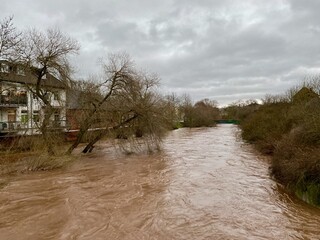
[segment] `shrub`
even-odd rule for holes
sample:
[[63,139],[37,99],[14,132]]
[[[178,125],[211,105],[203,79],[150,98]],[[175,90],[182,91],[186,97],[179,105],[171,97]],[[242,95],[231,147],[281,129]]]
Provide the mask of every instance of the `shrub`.
[[244,139],[250,142],[257,142],[262,151],[267,150],[268,153],[274,149],[276,141],[280,140],[283,134],[287,133],[290,129],[292,124],[287,114],[289,107],[289,103],[273,103],[275,104],[261,106],[260,108],[251,114],[241,122],[241,127],[243,131],[242,135]]

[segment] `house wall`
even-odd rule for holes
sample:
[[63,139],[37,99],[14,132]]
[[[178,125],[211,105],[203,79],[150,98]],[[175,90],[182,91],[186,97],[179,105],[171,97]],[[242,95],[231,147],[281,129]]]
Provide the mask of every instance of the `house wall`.
[[18,110],[17,112],[18,105],[14,107],[10,104],[5,104],[6,99],[7,100],[11,100],[11,96],[10,98],[9,93],[11,91],[16,93],[21,91],[25,91],[25,87],[24,89],[21,85],[22,84],[1,82],[0,85],[0,93],[2,100],[2,105],[0,105],[0,121],[3,122],[8,122],[9,120],[8,116],[8,112],[14,112],[17,117],[18,113]]
[[[13,107],[3,106],[0,105],[0,122],[8,122],[8,111],[14,111],[16,116],[15,121],[12,125],[16,129],[20,129],[19,132],[21,134],[37,134],[40,132],[37,130],[39,126],[35,120],[37,115],[39,116],[39,124],[43,118],[44,113],[43,112],[41,101],[37,99],[34,95],[24,84],[18,83],[12,83],[0,82],[1,90],[0,94],[2,94],[4,90],[9,89],[16,89],[16,91],[27,91],[27,104],[17,106]],[[60,127],[66,126],[66,91],[63,89],[55,89],[53,88],[49,90],[53,93],[50,96],[50,101],[52,106],[57,109],[55,114],[51,115],[51,121],[58,120],[59,124],[57,125]]]
[[[38,118],[40,123],[44,115],[43,107],[40,101],[37,99],[29,88],[36,85],[37,81],[37,77],[35,74],[35,68],[28,69],[23,66],[5,61],[0,59],[0,122],[4,122],[6,123],[11,120],[10,126],[17,132],[18,129],[21,133],[26,134],[25,129],[28,129],[27,134],[31,134],[38,133],[39,124],[36,123],[35,118]],[[56,109],[50,120],[52,121],[51,125],[54,127],[62,127],[66,126],[66,93],[64,84],[51,74],[47,73],[42,79],[41,86],[47,90],[50,96],[51,105]],[[12,112],[10,118],[8,118],[8,111]],[[3,130],[3,126],[1,123],[0,130]],[[26,92],[26,95],[22,94]]]

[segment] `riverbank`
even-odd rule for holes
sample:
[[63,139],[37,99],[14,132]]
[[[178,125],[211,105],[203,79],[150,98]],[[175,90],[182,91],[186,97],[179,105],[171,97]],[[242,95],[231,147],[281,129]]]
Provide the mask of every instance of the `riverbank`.
[[253,144],[263,153],[272,155],[271,172],[276,179],[299,197],[310,204],[320,207],[320,97],[310,89],[303,88],[295,94],[291,100],[280,100],[266,103],[248,114],[241,120],[242,135],[244,139]]
[[42,152],[16,152],[14,153],[2,153],[1,157],[0,166],[0,176],[12,175],[12,174],[28,172],[35,171],[47,171],[55,169],[64,167],[65,166],[74,160],[74,156],[70,155],[49,156],[49,155]]
[[24,136],[20,137],[2,138],[0,144],[0,177],[21,173],[29,172],[34,171],[46,171],[64,167],[66,165],[73,160],[73,156],[64,154],[66,147],[71,143],[64,142],[63,139],[55,145],[56,155],[49,155],[46,150],[45,144],[43,140],[40,136]]
[[[82,150],[86,143],[81,143],[75,151],[71,154],[66,154],[66,151],[71,143],[64,141],[56,144],[55,149],[55,155],[50,155],[44,150],[45,148],[42,139],[31,137],[32,138],[24,137],[23,139],[17,138],[8,144],[2,144],[2,148],[0,148],[0,189],[1,187],[1,177],[5,178],[9,175],[24,173],[35,171],[48,171],[65,167],[77,159],[81,158],[82,154]],[[155,138],[152,142],[147,138],[142,137],[140,138],[127,139],[113,138],[104,138],[96,147],[100,150],[101,145],[105,148],[112,148],[114,152],[120,152],[126,155],[129,155],[136,152],[147,152],[150,154],[159,151],[160,147],[158,143]]]

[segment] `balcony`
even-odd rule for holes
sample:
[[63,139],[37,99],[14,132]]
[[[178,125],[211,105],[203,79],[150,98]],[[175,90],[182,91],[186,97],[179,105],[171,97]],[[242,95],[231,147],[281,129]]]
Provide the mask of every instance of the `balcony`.
[[14,96],[10,96],[0,95],[0,107],[13,107],[26,106],[27,104],[27,95]]
[[[0,121],[0,137],[8,136],[27,135],[34,134],[38,134],[40,133],[39,129],[39,125],[40,123],[33,122],[33,127],[30,127],[30,123],[26,122],[17,121],[7,122]],[[48,126],[48,131],[61,131],[61,132],[65,131],[70,128],[66,122],[65,120],[60,120],[58,121],[50,121],[49,125]]]
[[2,136],[15,134],[20,131],[27,130],[27,126],[26,125],[21,123],[22,122],[0,122],[0,137]]
[[19,121],[15,121],[13,122],[0,122],[0,131],[9,131],[16,130],[27,129],[27,123],[17,122]]

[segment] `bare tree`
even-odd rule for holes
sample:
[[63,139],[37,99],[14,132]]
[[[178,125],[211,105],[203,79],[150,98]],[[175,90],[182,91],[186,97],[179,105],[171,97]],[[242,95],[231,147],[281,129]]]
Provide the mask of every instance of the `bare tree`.
[[102,63],[103,71],[103,79],[98,86],[101,98],[90,99],[90,103],[91,107],[89,109],[85,109],[86,113],[86,117],[81,121],[80,126],[79,133],[76,140],[70,147],[67,153],[71,153],[80,143],[85,135],[92,126],[96,118],[99,113],[103,108],[105,104],[109,103],[110,99],[125,86],[129,81],[135,77],[135,72],[133,66],[133,62],[126,53],[122,53],[120,54],[110,54],[108,60]]
[[[95,97],[91,99],[87,109],[84,110],[86,116],[80,124],[80,130],[76,140],[67,152],[70,153],[76,148],[95,123],[99,122],[100,126],[95,136],[91,139],[83,150],[83,154],[92,151],[94,144],[106,135],[130,138],[135,135],[142,135],[146,136],[154,142],[161,137],[160,131],[162,125],[158,121],[162,119],[163,111],[163,99],[156,93],[155,88],[158,83],[158,76],[135,70],[133,62],[126,53],[120,53],[118,54],[110,54],[108,59],[103,64],[104,75],[104,80],[98,85],[100,93],[95,95]],[[158,127],[153,124],[158,123]]]
[[170,124],[173,130],[174,129],[181,127],[181,122],[183,119],[182,113],[183,112],[179,111],[179,106],[181,102],[181,101],[178,96],[174,93],[167,95],[164,97],[165,105],[165,110],[163,114],[165,114],[165,118],[169,125]]
[[205,126],[211,126],[215,124],[214,121],[215,120],[219,119],[219,110],[217,106],[217,102],[213,100],[205,99],[202,100],[197,102],[194,106],[194,117],[193,115],[194,123],[193,121],[194,126],[198,127]]
[[36,76],[36,82],[34,86],[29,86],[29,90],[32,91],[42,104],[44,112],[42,121],[40,125],[40,130],[44,139],[47,144],[47,149],[50,154],[54,154],[53,146],[50,140],[48,127],[50,123],[50,119],[55,110],[51,102],[50,90],[47,85],[46,87],[45,80],[48,76],[53,76],[60,80],[61,84],[67,85],[66,80],[68,82],[71,71],[71,67],[68,58],[69,56],[78,52],[79,48],[77,41],[65,35],[58,29],[48,29],[45,33],[35,30],[31,30],[26,33],[24,37],[23,45],[21,49],[21,63],[23,63],[25,67],[31,70],[31,74]]
[[182,115],[183,122],[183,126],[186,127],[193,127],[195,119],[194,120],[195,114],[195,110],[190,95],[186,94],[183,94],[181,98],[181,102],[179,106],[179,110],[181,117]]
[[159,148],[163,134],[169,129],[171,129],[172,119],[168,120],[165,113],[166,109],[166,103],[163,97],[155,91],[154,87],[157,86],[157,77],[153,76],[140,75],[140,78],[135,80],[126,86],[122,91],[117,93],[112,100],[107,108],[108,119],[106,123],[110,124],[93,139],[86,146],[83,151],[85,153],[92,150],[93,145],[99,140],[106,135],[113,136],[117,136],[121,138],[125,138],[133,143],[137,143],[136,138],[143,137],[143,143],[147,146],[149,151],[151,151],[151,147]]
[[191,99],[188,95],[184,95],[180,106],[180,112],[182,113],[183,119],[183,126],[188,127],[196,127],[211,126],[215,125],[214,119],[215,120],[220,119],[220,111],[217,106],[217,102],[214,100],[204,99],[200,101],[196,102],[193,106]]
[[1,21],[0,22],[0,60],[6,60],[13,61],[17,59],[19,55],[20,54],[16,54],[19,52],[20,45],[22,41],[22,33],[18,31],[17,30],[14,26],[13,23],[13,16],[9,16],[11,17],[5,18]]

